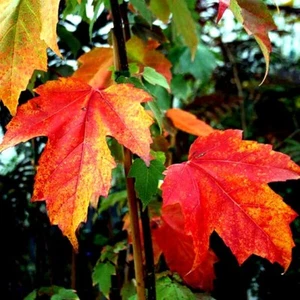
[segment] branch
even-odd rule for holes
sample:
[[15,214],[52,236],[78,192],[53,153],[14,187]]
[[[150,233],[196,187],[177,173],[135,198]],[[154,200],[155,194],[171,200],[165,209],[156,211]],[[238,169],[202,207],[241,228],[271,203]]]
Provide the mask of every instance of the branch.
[[[130,222],[132,237],[133,250],[137,296],[138,300],[142,300],[146,299],[145,287],[143,269],[143,261],[140,230],[139,225],[138,202],[135,192],[133,178],[128,178],[128,174],[132,163],[132,153],[128,149],[124,147],[124,167],[126,179],[126,183],[128,198],[128,202],[130,218]],[[119,7],[118,0],[110,0],[114,27],[113,30],[113,44],[116,73],[115,71],[116,78],[121,75],[129,76],[127,56],[123,31],[123,25]]]

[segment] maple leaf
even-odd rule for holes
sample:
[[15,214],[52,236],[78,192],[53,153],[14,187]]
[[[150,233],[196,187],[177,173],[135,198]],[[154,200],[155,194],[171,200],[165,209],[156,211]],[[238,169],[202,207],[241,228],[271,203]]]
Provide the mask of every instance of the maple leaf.
[[25,89],[32,74],[35,69],[47,71],[47,57],[46,50],[48,46],[60,56],[56,41],[56,27],[58,15],[58,10],[59,0],[47,0],[43,1],[29,0],[22,0],[16,1],[6,0],[2,0],[0,4],[0,84],[0,98],[7,107],[12,115],[16,114],[16,110],[18,103],[18,99],[21,91]]
[[[183,215],[179,204],[165,206],[163,213],[163,220],[162,224],[156,228],[152,228],[152,236],[155,252],[153,253],[157,256],[163,252],[167,263],[171,271],[174,271],[181,275],[183,280],[190,286],[207,290],[213,290],[213,281],[215,277],[213,266],[217,259],[216,255],[210,250],[207,251],[207,255],[197,267],[193,268],[193,263],[195,259],[195,254],[193,242],[191,235],[186,234],[184,229],[185,227]],[[157,219],[155,223],[159,223]]]
[[78,245],[75,232],[79,224],[85,220],[89,203],[96,204],[100,195],[107,196],[111,181],[111,169],[116,166],[106,142],[106,136],[113,136],[120,143],[138,155],[148,164],[150,159],[150,147],[151,139],[149,127],[152,123],[152,119],[144,110],[140,103],[152,99],[147,93],[128,84],[113,85],[102,91],[93,88],[85,83],[73,78],[62,78],[57,81],[50,81],[35,90],[40,96],[33,99],[19,108],[17,114],[8,125],[6,134],[0,147],[0,151],[37,136],[48,136],[48,141],[40,159],[34,187],[33,201],[45,200],[51,224],[57,224],[77,250]]
[[[231,250],[241,265],[252,253],[262,257],[272,262],[278,262],[286,271],[291,261],[291,250],[294,245],[289,225],[297,215],[294,211],[283,202],[281,197],[271,190],[267,183],[277,181],[300,178],[300,167],[290,160],[287,155],[273,151],[271,145],[265,145],[252,141],[242,141],[242,131],[234,130],[216,131],[205,137],[198,137],[190,149],[188,161],[181,164],[171,165],[166,172],[166,176],[162,186],[163,198],[162,218],[171,228],[184,228],[184,234],[192,240],[195,256],[190,272],[196,269],[206,260],[209,249],[209,238],[212,232],[216,231]],[[174,220],[168,212],[174,204],[180,207],[183,223],[178,217]],[[174,247],[164,251],[168,261],[172,260],[172,256],[176,256],[178,250],[174,241]],[[177,265],[173,265],[174,270],[181,269],[181,263],[178,256]],[[181,276],[186,275],[186,271]]]
[[140,159],[136,159],[133,163],[128,175],[128,177],[132,177],[135,178],[135,188],[136,192],[144,207],[148,205],[151,200],[151,197],[156,194],[158,187],[159,180],[163,179],[162,173],[165,168],[161,160],[152,159],[149,166],[146,166],[144,162]]
[[204,122],[200,120],[194,115],[190,113],[183,110],[177,108],[173,108],[166,111],[166,116],[171,119],[174,126],[179,129],[188,133],[199,136],[204,136],[208,135],[214,131],[214,129],[210,126]]
[[269,67],[270,53],[272,49],[270,40],[268,34],[268,32],[277,28],[269,11],[266,4],[262,1],[258,0],[230,0],[232,1],[224,0],[220,0],[218,13],[217,20],[218,21],[222,18],[223,14],[228,7],[232,12],[238,21],[242,24],[249,35],[253,35],[257,42],[264,56],[266,64],[266,70],[265,75],[261,83],[263,83],[268,73]]
[[94,48],[90,51],[82,55],[78,60],[80,65],[78,69],[73,73],[72,77],[80,79],[88,84],[94,88],[103,89],[109,86],[113,83],[112,76],[112,72],[109,68],[114,65],[113,58],[113,49],[109,47],[100,47],[98,48]]

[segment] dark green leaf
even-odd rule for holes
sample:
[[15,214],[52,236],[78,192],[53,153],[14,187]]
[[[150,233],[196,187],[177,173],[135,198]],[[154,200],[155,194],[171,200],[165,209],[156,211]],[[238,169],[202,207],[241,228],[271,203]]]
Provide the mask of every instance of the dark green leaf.
[[70,49],[72,53],[76,58],[77,56],[77,54],[81,47],[81,44],[79,40],[69,31],[63,26],[59,24],[58,23],[57,30],[59,36],[62,40]]
[[157,192],[159,180],[164,178],[162,173],[165,169],[165,168],[162,162],[158,160],[152,160],[148,168],[142,159],[136,159],[133,164],[128,175],[130,177],[135,177],[135,188],[137,192],[138,196],[141,200],[143,204],[143,207],[147,206],[150,201],[152,196]]
[[99,286],[100,291],[108,298],[109,293],[111,286],[111,275],[112,275],[116,274],[115,267],[114,265],[109,262],[104,262],[106,263],[97,263],[97,264],[94,269],[93,272],[92,276],[93,284],[98,284]]

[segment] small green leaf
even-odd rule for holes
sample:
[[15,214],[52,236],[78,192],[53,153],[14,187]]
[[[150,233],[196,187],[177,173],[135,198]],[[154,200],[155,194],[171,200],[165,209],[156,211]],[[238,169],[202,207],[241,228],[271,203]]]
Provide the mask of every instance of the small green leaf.
[[129,172],[128,177],[135,177],[135,188],[137,192],[138,196],[141,200],[143,204],[143,207],[146,207],[150,201],[152,196],[157,193],[159,179],[163,179],[163,175],[162,173],[165,169],[165,168],[162,162],[158,160],[152,160],[148,168],[142,159],[136,159],[133,164]]
[[164,164],[166,160],[166,156],[164,152],[160,151],[151,151],[151,155],[153,156],[155,160],[159,161],[160,163],[164,165]]
[[150,24],[152,24],[152,14],[150,10],[148,8],[144,0],[130,0],[130,1],[136,10],[139,11],[140,15]]
[[111,286],[111,275],[112,275],[116,274],[115,267],[114,265],[109,262],[105,262],[107,263],[97,263],[97,264],[94,269],[93,272],[92,276],[93,284],[98,284],[99,286],[100,291],[104,294],[104,296],[108,298],[109,293]]
[[35,300],[37,296],[37,291],[35,290],[33,291],[24,298],[24,300]]
[[159,73],[154,69],[150,67],[145,67],[143,72],[143,76],[145,80],[154,85],[158,85],[168,89],[170,88],[168,83],[166,79],[163,75]]
[[129,63],[129,71],[131,75],[135,74],[139,72],[139,67],[137,63]]
[[123,241],[121,241],[112,246],[111,245],[107,245],[102,249],[101,254],[99,261],[99,263],[101,262],[105,262],[107,261],[115,265],[117,262],[119,252],[120,252],[127,249],[127,242]]
[[74,290],[62,288],[60,290],[59,288],[58,295],[62,298],[60,299],[69,300],[78,300],[79,298],[77,294],[76,294]]
[[177,300],[191,300],[196,299],[195,295],[187,287],[176,282],[171,280],[169,277],[163,277],[159,279],[158,279],[156,283],[156,289],[157,299],[162,300],[170,300],[168,299]]

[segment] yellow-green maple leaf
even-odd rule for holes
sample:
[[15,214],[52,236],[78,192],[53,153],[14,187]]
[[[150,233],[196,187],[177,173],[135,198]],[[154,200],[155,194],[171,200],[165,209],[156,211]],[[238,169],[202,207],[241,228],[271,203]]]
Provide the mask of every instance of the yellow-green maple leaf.
[[48,46],[60,56],[56,41],[56,27],[58,15],[58,10],[59,0],[0,0],[0,98],[13,116],[16,112],[19,98],[21,91],[25,89],[32,74],[35,69],[42,70],[47,70],[47,55],[46,50]]

